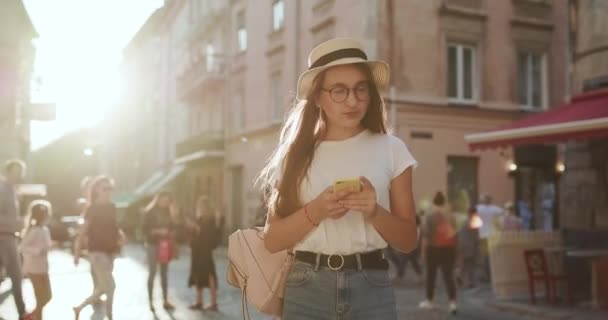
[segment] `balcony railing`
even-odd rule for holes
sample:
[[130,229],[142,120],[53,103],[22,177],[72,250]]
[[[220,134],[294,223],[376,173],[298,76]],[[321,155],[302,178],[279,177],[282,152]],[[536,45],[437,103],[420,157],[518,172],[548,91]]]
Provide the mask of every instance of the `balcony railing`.
[[482,1],[480,0],[444,0],[443,2],[444,6],[448,6],[449,7],[465,9],[474,10],[480,11],[482,8]]
[[224,58],[219,55],[213,55],[207,56],[203,55],[191,63],[178,79],[177,88],[179,97],[186,99],[207,92],[205,89],[213,88],[224,80]]

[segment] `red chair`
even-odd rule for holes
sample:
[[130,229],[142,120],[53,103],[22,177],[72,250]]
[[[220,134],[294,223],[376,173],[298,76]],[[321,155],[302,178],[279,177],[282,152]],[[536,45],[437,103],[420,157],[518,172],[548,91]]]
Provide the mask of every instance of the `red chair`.
[[566,288],[567,297],[568,301],[571,301],[570,290],[570,281],[568,275],[564,274],[553,274],[549,271],[547,262],[544,251],[540,249],[533,249],[524,251],[524,255],[528,276],[528,281],[531,301],[534,305],[536,303],[535,290],[535,284],[538,280],[544,282],[547,301],[552,302],[556,301],[557,285],[558,281],[564,281]]

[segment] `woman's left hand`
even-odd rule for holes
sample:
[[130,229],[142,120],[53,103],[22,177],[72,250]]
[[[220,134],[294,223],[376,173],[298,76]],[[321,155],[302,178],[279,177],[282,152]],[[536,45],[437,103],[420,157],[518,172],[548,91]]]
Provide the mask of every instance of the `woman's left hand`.
[[375,189],[371,183],[368,179],[364,177],[360,177],[362,188],[360,192],[356,192],[352,193],[343,199],[338,202],[344,206],[344,207],[361,212],[366,220],[376,216],[378,207],[376,197],[376,193]]

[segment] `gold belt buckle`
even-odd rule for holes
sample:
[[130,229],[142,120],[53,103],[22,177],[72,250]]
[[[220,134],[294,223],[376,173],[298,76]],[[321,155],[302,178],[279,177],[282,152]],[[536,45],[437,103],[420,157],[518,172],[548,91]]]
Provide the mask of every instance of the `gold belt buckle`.
[[[339,254],[333,254],[329,255],[327,262],[328,267],[332,270],[334,271],[338,271],[339,270],[344,266],[345,260],[343,256]],[[336,267],[332,266],[331,260],[334,256],[339,257],[341,260],[340,265]]]

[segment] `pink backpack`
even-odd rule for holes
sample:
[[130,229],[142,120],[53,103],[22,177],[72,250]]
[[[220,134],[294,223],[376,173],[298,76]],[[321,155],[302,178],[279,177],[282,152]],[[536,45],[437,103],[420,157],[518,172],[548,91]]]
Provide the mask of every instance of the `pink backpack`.
[[256,309],[263,313],[274,316],[280,316],[282,312],[284,290],[286,278],[293,261],[293,256],[287,249],[276,253],[271,253],[265,248],[263,228],[257,227],[252,229],[238,230],[229,237],[228,250],[229,264],[227,274],[227,283],[242,290],[242,306],[244,319],[249,319],[247,307],[247,301],[253,305]]

